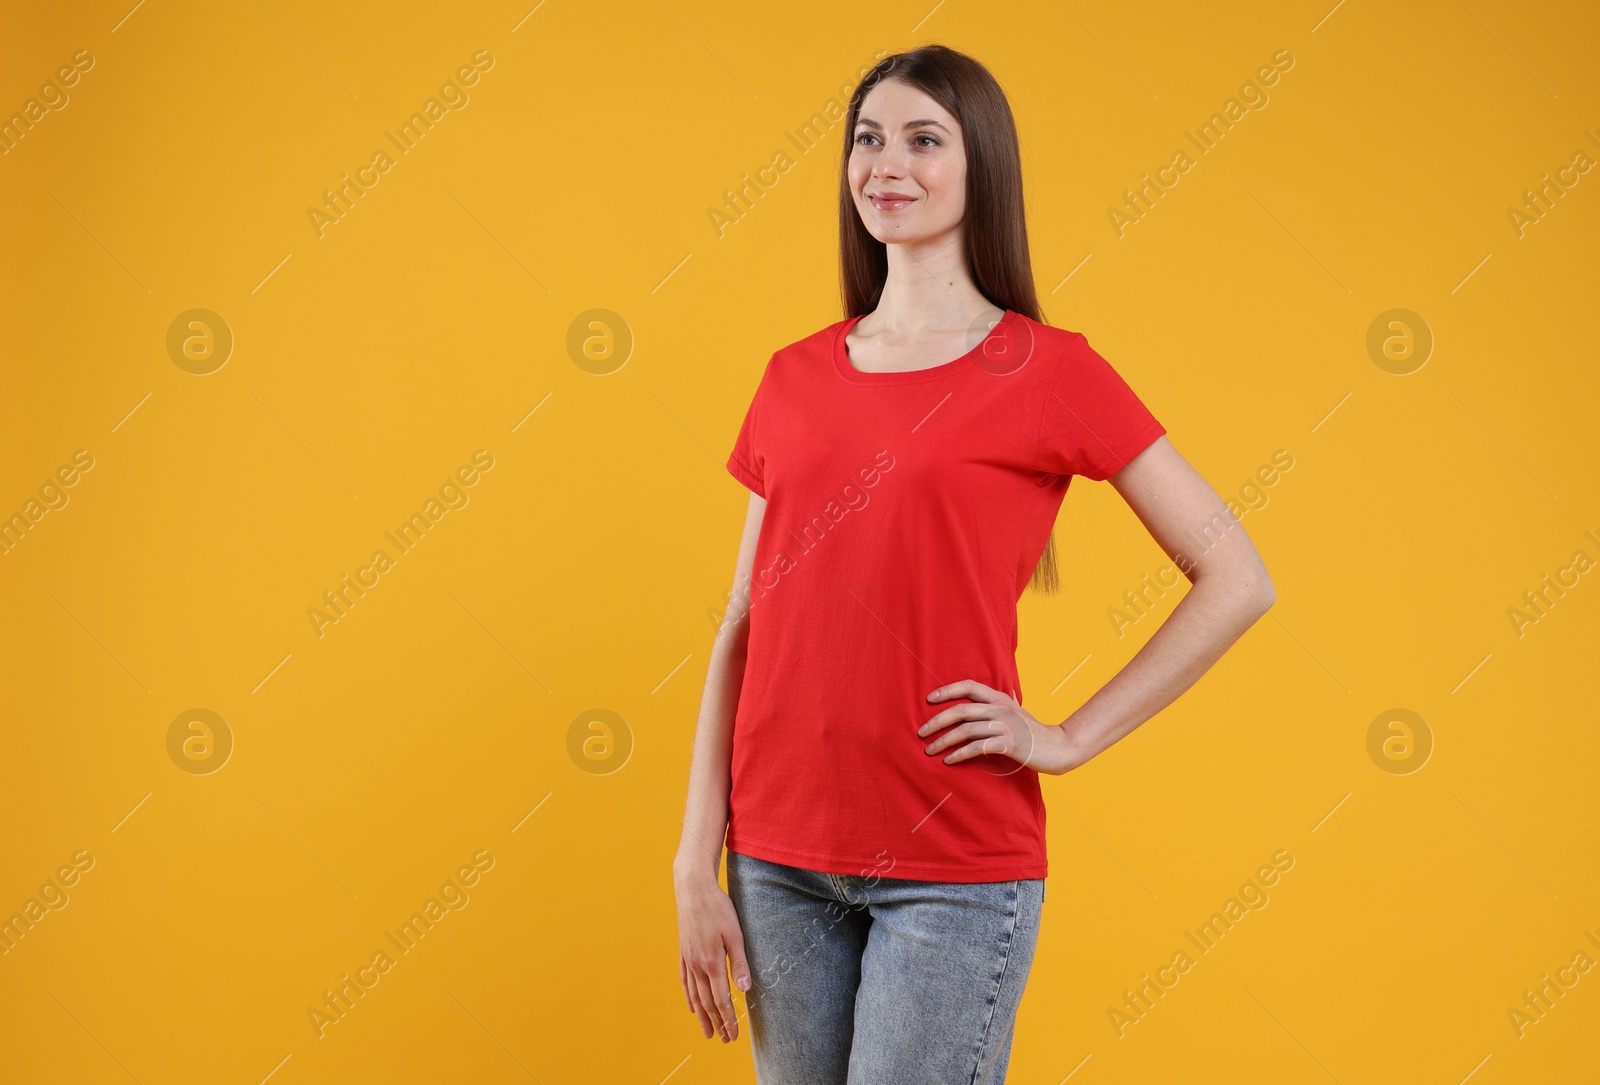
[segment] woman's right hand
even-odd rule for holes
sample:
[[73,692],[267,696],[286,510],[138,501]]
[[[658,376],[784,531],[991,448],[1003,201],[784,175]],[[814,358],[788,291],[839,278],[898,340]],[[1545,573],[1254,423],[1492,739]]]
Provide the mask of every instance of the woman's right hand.
[[680,940],[680,976],[690,1010],[698,1015],[703,1034],[708,1040],[716,1030],[727,1044],[738,1037],[738,1017],[731,993],[728,976],[729,961],[739,989],[748,993],[751,983],[749,966],[745,955],[742,929],[733,903],[712,872],[687,873],[674,870]]

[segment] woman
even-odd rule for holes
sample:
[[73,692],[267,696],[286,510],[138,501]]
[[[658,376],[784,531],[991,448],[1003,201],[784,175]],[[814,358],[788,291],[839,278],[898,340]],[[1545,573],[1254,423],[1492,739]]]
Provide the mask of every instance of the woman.
[[[730,605],[713,651],[697,730],[682,843],[674,865],[683,989],[706,1037],[739,1035],[727,971],[747,997],[758,1080],[767,1085],[1003,1082],[1016,1012],[1032,961],[1047,871],[1039,774],[1074,770],[1180,696],[1272,605],[1275,591],[1255,549],[1217,494],[1172,447],[1162,426],[1082,334],[1044,325],[1031,280],[1015,129],[1005,96],[982,64],[937,44],[885,58],[863,80],[849,101],[840,194],[841,262],[846,318],[776,352],[769,361],[726,466],[752,491]],[[1194,585],[1156,634],[1110,682],[1061,724],[1046,726],[1022,707],[1016,664],[1016,603],[1025,587],[1056,588],[1052,526],[1072,475],[1110,481]],[[717,883],[725,832],[728,891]]]

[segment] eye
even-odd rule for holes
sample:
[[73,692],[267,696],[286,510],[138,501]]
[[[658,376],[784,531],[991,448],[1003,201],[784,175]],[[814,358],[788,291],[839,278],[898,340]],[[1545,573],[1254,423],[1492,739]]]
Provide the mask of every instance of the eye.
[[868,140],[876,138],[870,133],[862,133],[856,137],[856,145],[863,145],[864,140]]
[[939,142],[937,138],[928,134],[919,134],[915,139],[920,140],[925,139],[930,140],[933,146],[938,146]]

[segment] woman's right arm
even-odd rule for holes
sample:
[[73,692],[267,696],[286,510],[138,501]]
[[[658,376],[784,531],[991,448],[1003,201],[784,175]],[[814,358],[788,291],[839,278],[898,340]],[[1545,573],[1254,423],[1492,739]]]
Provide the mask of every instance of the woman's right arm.
[[727,823],[734,719],[744,675],[748,637],[748,593],[766,501],[752,492],[739,550],[730,601],[713,645],[694,739],[683,833],[673,867],[680,931],[680,975],[690,1010],[699,1016],[703,1034],[709,1039],[715,1029],[727,1043],[738,1037],[737,1018],[728,981],[729,958],[741,990],[750,990],[750,974],[736,912],[718,880]]

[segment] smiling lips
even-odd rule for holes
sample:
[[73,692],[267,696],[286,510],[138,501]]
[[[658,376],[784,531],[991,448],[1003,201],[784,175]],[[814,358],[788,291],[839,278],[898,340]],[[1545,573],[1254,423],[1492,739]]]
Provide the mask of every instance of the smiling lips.
[[881,211],[889,212],[903,209],[911,204],[915,198],[909,195],[894,192],[870,193],[869,198],[875,208]]

